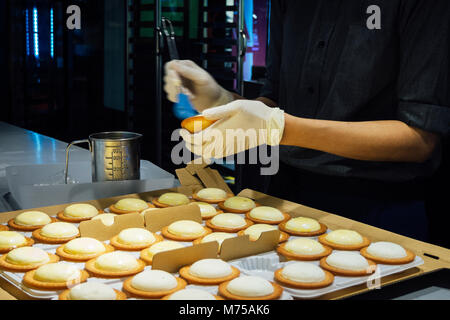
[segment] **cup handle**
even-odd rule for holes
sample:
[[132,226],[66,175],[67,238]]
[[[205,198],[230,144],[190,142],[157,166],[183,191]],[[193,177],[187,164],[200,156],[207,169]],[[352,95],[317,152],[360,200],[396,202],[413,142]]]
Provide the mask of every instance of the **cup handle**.
[[74,145],[85,143],[88,143],[89,145],[89,150],[92,151],[90,141],[87,139],[83,140],[78,140],[70,143],[66,148],[66,162],[64,176],[65,174],[65,178],[64,180],[66,185],[68,182],[68,174],[69,158],[69,154],[70,148]]

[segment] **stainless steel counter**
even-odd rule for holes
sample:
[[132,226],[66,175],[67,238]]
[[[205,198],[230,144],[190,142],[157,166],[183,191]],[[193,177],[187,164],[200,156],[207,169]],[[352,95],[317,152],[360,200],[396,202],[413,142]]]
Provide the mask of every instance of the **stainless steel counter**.
[[[12,165],[49,164],[65,162],[65,150],[67,143],[24,129],[2,122],[0,122],[0,212],[9,211],[12,209],[9,203],[5,200],[5,196],[9,191],[5,175],[5,168]],[[90,154],[88,150],[76,147],[71,150],[71,158],[75,161],[90,161]]]

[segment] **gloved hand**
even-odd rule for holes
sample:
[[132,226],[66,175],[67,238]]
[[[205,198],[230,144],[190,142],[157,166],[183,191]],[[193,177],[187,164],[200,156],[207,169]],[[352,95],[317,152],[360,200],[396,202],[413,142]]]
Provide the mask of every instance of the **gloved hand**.
[[237,100],[226,105],[205,110],[202,115],[209,120],[219,120],[203,131],[193,134],[183,128],[180,133],[182,137],[186,142],[187,148],[193,153],[207,159],[213,158],[218,159],[230,156],[261,145],[278,146],[283,136],[285,123],[284,111],[278,108],[273,108],[266,106],[263,102],[248,100]]
[[221,87],[213,78],[210,74],[190,60],[172,60],[165,65],[164,89],[167,94],[167,99],[173,102],[178,102],[178,94],[182,92],[188,95],[195,109],[200,112],[208,108],[226,104],[233,101],[233,95],[228,91]]

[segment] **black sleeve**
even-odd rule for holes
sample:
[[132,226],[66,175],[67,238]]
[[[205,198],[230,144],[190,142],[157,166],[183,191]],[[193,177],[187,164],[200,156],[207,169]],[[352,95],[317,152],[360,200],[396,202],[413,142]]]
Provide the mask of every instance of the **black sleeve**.
[[266,60],[266,66],[267,70],[263,88],[260,95],[270,99],[278,103],[279,99],[279,88],[280,78],[279,78],[281,58],[281,52],[283,33],[283,22],[282,13],[284,10],[284,0],[271,0],[270,21],[269,45]]
[[449,53],[450,41],[450,0],[404,0],[401,9],[399,23],[400,51],[400,65],[398,81],[398,97],[399,101],[398,112],[398,119],[413,127],[438,134],[444,137],[449,136],[450,132],[450,57]]

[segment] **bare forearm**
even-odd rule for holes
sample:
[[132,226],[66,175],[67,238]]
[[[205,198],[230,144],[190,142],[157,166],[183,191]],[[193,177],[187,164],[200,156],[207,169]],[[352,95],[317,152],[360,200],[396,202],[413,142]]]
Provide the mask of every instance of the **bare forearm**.
[[286,122],[284,135],[281,144],[295,146],[317,150],[357,160],[376,161],[411,162],[423,162],[428,159],[438,141],[437,136],[419,129],[410,127],[404,123],[396,120],[388,121],[351,122],[331,121],[299,118],[286,114]]

